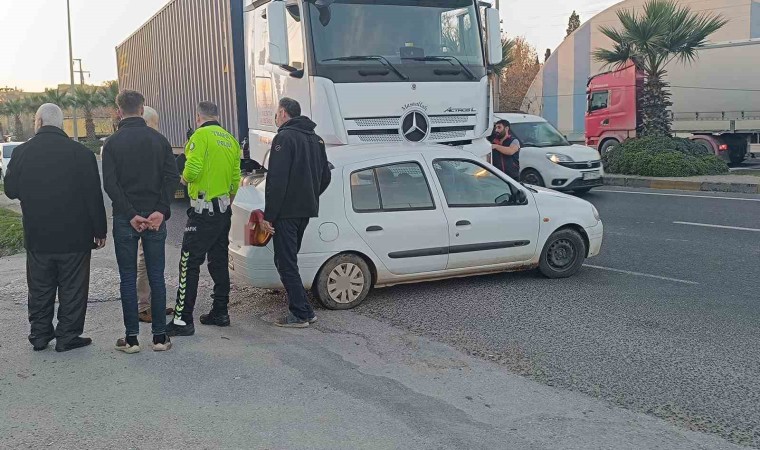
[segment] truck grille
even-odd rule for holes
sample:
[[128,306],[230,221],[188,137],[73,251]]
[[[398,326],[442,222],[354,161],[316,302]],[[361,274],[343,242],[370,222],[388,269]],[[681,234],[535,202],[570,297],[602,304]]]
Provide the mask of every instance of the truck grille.
[[559,165],[569,168],[578,170],[591,169],[596,169],[601,167],[601,163],[598,159],[597,161],[575,162],[560,162]]

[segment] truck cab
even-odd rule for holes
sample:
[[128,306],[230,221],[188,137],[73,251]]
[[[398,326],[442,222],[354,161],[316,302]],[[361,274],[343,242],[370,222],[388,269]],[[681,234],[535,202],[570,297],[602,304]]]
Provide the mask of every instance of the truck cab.
[[368,143],[439,143],[461,148],[484,158],[491,148],[485,138],[492,128],[492,99],[488,73],[489,65],[498,64],[502,58],[498,11],[489,7],[483,11],[479,2],[472,0],[446,0],[431,2],[404,0],[381,0],[370,2],[362,0],[248,0],[244,15],[250,157],[266,168],[272,139],[277,132],[274,120],[279,98],[290,97],[300,102],[303,112],[317,123],[316,131],[328,146]]

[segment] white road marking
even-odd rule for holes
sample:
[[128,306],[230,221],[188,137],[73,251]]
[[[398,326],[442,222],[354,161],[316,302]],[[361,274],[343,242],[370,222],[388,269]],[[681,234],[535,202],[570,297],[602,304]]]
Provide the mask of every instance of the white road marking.
[[641,277],[651,278],[660,280],[673,282],[685,284],[690,285],[700,285],[696,282],[667,277],[624,270],[605,267],[592,265],[584,264],[584,267],[629,275]]
[[716,196],[698,195],[678,194],[664,193],[642,192],[626,191],[614,190],[596,189],[592,192],[617,193],[621,194],[638,195],[663,196],[678,197],[683,197],[707,199],[728,200],[741,201],[760,202],[760,198],[748,198],[726,197]]
[[674,224],[694,226],[701,227],[723,229],[736,230],[741,231],[760,232],[760,229],[740,227],[719,225],[687,222],[673,221]]

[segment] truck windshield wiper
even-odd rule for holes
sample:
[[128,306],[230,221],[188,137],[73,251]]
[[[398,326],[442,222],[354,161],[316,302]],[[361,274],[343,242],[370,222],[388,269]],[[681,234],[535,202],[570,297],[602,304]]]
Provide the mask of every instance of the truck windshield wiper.
[[444,56],[426,56],[422,57],[408,58],[417,61],[444,61],[448,62],[452,65],[456,65],[451,61],[453,60],[457,62],[465,72],[471,80],[477,80],[476,75],[468,68],[462,62],[459,58],[449,55]]
[[350,56],[331,58],[322,60],[323,62],[330,61],[371,61],[369,60],[377,61],[387,67],[395,73],[400,78],[404,80],[408,80],[410,78],[397,69],[388,59],[383,56],[379,55],[370,55],[362,56],[356,55],[358,56]]

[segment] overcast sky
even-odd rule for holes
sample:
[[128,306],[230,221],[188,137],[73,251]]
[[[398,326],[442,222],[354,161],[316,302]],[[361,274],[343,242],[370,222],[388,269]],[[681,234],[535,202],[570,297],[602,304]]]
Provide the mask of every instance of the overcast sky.
[[[4,38],[0,46],[0,86],[18,87],[28,91],[40,91],[44,88],[68,82],[68,51],[65,0],[0,0],[0,20]],[[71,0],[74,57],[83,59],[84,69],[92,73],[87,83],[99,84],[116,77],[115,47],[164,5],[168,0]],[[536,47],[541,56],[547,48],[555,49],[564,37],[568,18],[573,9],[577,10],[584,22],[600,11],[618,2],[620,0],[500,0],[505,31],[511,36],[523,36]]]

